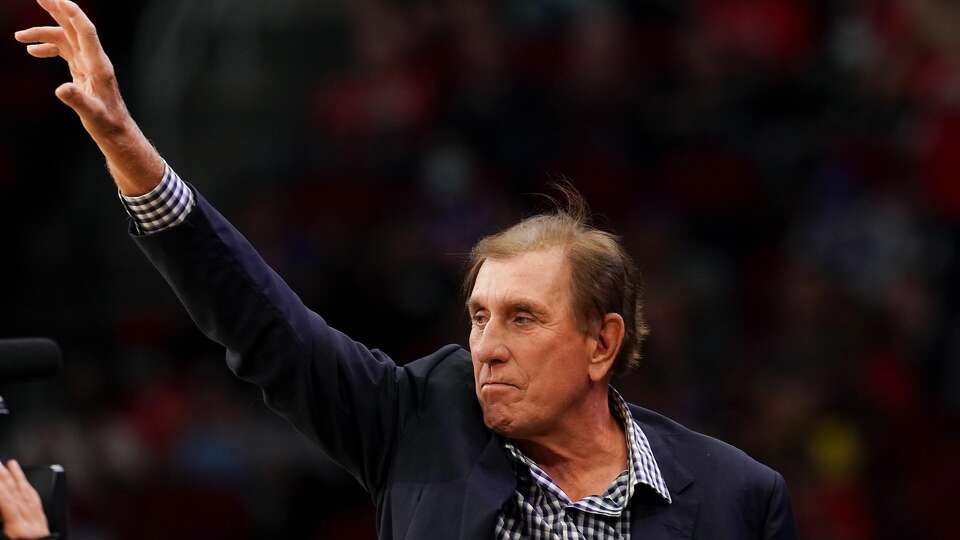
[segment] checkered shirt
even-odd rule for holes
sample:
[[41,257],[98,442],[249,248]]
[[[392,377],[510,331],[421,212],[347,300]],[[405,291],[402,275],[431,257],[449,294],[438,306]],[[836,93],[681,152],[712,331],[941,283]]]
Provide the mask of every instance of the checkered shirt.
[[[514,494],[500,510],[494,534],[496,539],[571,540],[628,540],[630,536],[630,500],[638,483],[652,489],[670,504],[671,498],[645,435],[630,413],[626,403],[620,394],[610,387],[611,412],[624,423],[628,447],[628,467],[611,484],[603,494],[591,496],[572,502],[566,495],[537,464],[527,457],[509,439],[503,444],[515,468],[518,483]],[[119,195],[139,234],[152,234],[181,223],[196,203],[190,187],[167,165],[161,183],[148,193],[134,197]]]
[[588,496],[573,503],[567,496],[537,464],[527,457],[509,439],[503,444],[514,466],[517,477],[517,486],[513,495],[500,510],[495,530],[495,538],[499,540],[628,540],[630,536],[630,500],[637,484],[643,484],[658,493],[666,502],[671,503],[671,498],[645,435],[630,413],[626,403],[617,391],[610,387],[611,412],[624,423],[628,448],[628,466],[610,485],[603,494]]
[[132,219],[136,232],[142,235],[158,232],[181,223],[186,217],[195,204],[194,194],[187,184],[167,165],[161,182],[151,191],[143,195],[131,197],[119,194],[126,210]]

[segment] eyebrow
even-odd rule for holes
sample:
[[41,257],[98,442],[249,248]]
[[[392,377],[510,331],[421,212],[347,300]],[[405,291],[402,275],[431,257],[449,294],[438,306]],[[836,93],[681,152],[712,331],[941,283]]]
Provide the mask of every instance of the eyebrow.
[[[526,298],[516,298],[514,299],[509,299],[506,303],[512,311],[526,311],[535,314],[541,315],[547,313],[547,307],[539,302]],[[474,298],[471,297],[466,303],[467,312],[470,313],[484,306]]]

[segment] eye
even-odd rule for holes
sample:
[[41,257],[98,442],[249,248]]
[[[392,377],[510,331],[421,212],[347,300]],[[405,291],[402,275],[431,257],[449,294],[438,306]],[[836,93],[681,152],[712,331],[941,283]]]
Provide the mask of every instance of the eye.
[[481,326],[485,325],[488,319],[485,313],[481,312],[477,312],[471,316],[471,320],[474,325]]
[[514,322],[519,325],[526,325],[534,322],[534,318],[524,315],[518,315],[514,318]]

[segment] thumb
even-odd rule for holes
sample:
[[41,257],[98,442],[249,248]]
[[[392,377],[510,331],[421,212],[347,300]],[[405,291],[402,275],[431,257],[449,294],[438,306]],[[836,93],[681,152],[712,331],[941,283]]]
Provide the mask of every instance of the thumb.
[[94,108],[91,99],[80,90],[77,85],[71,82],[67,82],[59,86],[55,91],[56,96],[65,104],[71,108],[82,117],[86,117],[92,113]]

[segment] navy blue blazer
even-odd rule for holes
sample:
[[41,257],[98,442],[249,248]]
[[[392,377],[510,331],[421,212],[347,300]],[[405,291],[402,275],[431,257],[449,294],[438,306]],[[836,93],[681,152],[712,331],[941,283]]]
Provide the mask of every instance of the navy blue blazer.
[[[263,388],[266,403],[322,447],[325,453],[351,473],[371,495],[376,505],[379,537],[383,539],[491,539],[499,507],[512,495],[516,480],[498,436],[486,428],[475,394],[470,354],[459,345],[448,345],[425,357],[399,367],[384,353],[368,348],[327,325],[319,315],[309,310],[245,239],[198,193],[196,205],[184,222],[163,232],[133,238],[168,282],[202,332],[226,348],[227,363],[236,375]],[[675,539],[793,539],[796,535],[788,496],[782,476],[727,444],[692,431],[652,411],[631,405],[631,411],[648,439],[673,500],[669,505],[641,486],[631,500],[632,537],[636,540]]]

